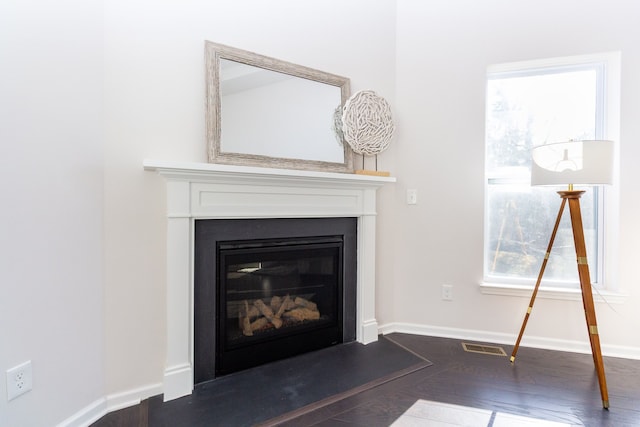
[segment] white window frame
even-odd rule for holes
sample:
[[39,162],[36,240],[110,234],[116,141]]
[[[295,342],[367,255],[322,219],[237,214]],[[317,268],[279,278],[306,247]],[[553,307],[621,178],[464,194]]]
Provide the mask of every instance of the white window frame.
[[[487,81],[490,77],[503,74],[512,76],[543,73],[545,69],[551,72],[567,69],[579,69],[583,67],[596,65],[603,74],[603,87],[597,87],[598,96],[603,96],[602,101],[596,104],[603,109],[597,115],[601,121],[600,125],[601,133],[595,137],[614,140],[616,148],[616,160],[619,139],[620,97],[620,52],[607,52],[595,54],[552,58],[492,65],[487,70]],[[614,180],[614,186],[602,186],[599,191],[599,203],[602,204],[598,221],[599,245],[598,276],[591,279],[596,282],[594,300],[615,303],[621,303],[625,299],[617,286],[615,262],[618,237],[618,190]],[[522,296],[530,296],[536,279],[523,281],[507,279],[501,280],[489,279],[486,275],[486,258],[489,254],[483,253],[483,281],[480,285],[482,294]],[[545,286],[544,277],[537,295],[543,298],[581,300],[580,288],[565,288]],[[487,200],[488,180],[485,175],[485,239],[488,235],[488,205]],[[614,177],[617,176],[617,162],[614,171]]]

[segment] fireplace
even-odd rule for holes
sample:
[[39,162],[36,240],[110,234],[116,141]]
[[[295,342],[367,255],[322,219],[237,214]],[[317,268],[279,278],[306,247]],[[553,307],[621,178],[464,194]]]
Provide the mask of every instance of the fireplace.
[[[395,182],[395,178],[342,173],[274,169],[225,165],[154,160],[144,160],[144,170],[157,172],[166,182],[167,254],[166,261],[166,282],[159,291],[166,294],[166,360],[163,383],[164,401],[191,394],[197,376],[194,370],[199,358],[195,343],[195,324],[200,314],[195,314],[195,227],[201,221],[235,219],[353,218],[357,223],[357,254],[356,289],[352,298],[355,302],[355,340],[364,344],[376,341],[378,336],[378,323],[375,316],[376,258],[376,192],[383,185]],[[227,240],[240,240],[245,238],[234,237]],[[347,303],[344,294],[343,311]]]
[[285,218],[270,219],[200,220],[195,222],[194,319],[195,384],[201,383],[229,373],[337,344],[356,340],[356,322],[357,218]]

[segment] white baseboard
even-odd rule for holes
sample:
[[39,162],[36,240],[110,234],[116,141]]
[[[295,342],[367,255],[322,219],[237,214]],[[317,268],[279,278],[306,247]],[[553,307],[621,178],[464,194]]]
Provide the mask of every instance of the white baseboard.
[[100,398],[63,421],[56,426],[59,427],[81,427],[89,426],[107,413],[107,398]]
[[165,402],[179,398],[191,394],[194,386],[193,381],[194,375],[191,363],[186,363],[168,367],[165,369],[163,387],[164,394],[163,398]]
[[368,320],[363,322],[362,329],[362,335],[359,340],[361,343],[366,344],[377,341],[378,337],[378,332],[379,328],[376,320]]
[[57,427],[87,427],[109,413],[132,406],[139,404],[144,399],[163,393],[162,384],[153,384],[127,391],[113,394],[107,396],[99,399],[77,412],[73,415],[57,425]]
[[107,412],[113,412],[117,410],[122,409],[139,404],[143,400],[163,393],[163,387],[161,383],[153,384],[123,392],[112,394],[107,396]]
[[[476,330],[443,327],[408,323],[395,322],[379,326],[379,332],[384,335],[396,332],[427,336],[469,340],[480,342],[513,345],[517,339],[517,335]],[[521,342],[521,347],[527,347],[587,354],[591,353],[589,341],[571,341],[540,337],[533,337],[525,335]],[[629,359],[640,360],[640,348],[636,347],[609,345],[601,344],[602,352],[604,356],[625,358]]]

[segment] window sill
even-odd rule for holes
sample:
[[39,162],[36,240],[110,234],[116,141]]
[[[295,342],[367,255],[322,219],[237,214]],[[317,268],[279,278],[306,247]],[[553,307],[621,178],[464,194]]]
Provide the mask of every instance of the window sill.
[[[480,283],[480,290],[482,294],[525,297],[531,297],[533,292],[533,286],[519,285],[496,283]],[[536,297],[543,298],[561,300],[582,301],[582,296],[581,291],[576,289],[545,287],[540,287]],[[618,292],[606,291],[599,291],[593,288],[593,294],[594,302],[603,302],[609,304],[623,304],[626,300],[628,295]]]

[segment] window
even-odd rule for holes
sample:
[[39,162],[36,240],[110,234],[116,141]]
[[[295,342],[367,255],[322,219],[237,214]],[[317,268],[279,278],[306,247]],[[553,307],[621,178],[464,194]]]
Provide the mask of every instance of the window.
[[[564,188],[530,187],[531,147],[546,143],[585,139],[611,139],[613,108],[609,108],[612,99],[610,77],[620,57],[610,54],[585,57],[573,57],[494,66],[489,69],[487,83],[485,169],[486,173],[485,206],[484,282],[500,284],[534,284],[546,251],[561,201],[556,191]],[[591,276],[594,285],[601,286],[604,281],[604,253],[607,207],[605,190],[602,186],[580,187],[586,191],[580,201]],[[571,224],[567,206],[563,215],[547,265],[542,286],[573,288],[579,286]]]

